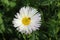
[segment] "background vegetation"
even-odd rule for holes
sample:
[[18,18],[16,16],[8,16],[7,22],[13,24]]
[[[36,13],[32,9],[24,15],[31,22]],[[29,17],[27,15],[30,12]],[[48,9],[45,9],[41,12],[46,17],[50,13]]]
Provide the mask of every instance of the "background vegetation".
[[[0,0],[0,40],[60,40],[60,0]],[[14,16],[18,11],[19,13],[19,9],[24,6],[30,6],[35,8],[39,10],[38,11],[42,14],[42,23],[40,29],[41,30],[38,30],[29,35],[22,34],[16,30],[17,29],[13,27],[12,21],[14,17]]]

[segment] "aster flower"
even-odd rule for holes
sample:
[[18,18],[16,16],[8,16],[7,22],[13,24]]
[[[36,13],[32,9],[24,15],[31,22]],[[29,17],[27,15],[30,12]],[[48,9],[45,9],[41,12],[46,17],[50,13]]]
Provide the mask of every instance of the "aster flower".
[[22,33],[29,34],[33,32],[34,31],[38,30],[41,24],[40,20],[41,22],[41,14],[39,14],[39,13],[35,8],[29,7],[23,7],[19,10],[19,14],[18,12],[16,16],[15,14],[15,17],[13,21],[14,26],[18,31]]

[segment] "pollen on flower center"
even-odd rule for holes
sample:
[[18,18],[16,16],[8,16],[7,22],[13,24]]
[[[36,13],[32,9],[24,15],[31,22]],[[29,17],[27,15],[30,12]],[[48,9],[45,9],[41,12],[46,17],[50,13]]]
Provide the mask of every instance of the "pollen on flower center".
[[25,25],[29,25],[31,21],[31,18],[29,17],[26,17],[22,18],[22,23]]

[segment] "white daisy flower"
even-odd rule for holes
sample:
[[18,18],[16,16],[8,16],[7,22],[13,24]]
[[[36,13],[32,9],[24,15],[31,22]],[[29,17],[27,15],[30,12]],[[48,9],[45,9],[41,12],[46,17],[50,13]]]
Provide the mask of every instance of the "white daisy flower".
[[31,32],[34,31],[38,30],[41,24],[40,20],[41,22],[41,14],[39,14],[37,10],[31,7],[23,7],[19,10],[19,14],[18,12],[16,16],[15,14],[16,19],[15,17],[13,21],[14,27],[16,27],[19,32],[27,34],[33,33]]

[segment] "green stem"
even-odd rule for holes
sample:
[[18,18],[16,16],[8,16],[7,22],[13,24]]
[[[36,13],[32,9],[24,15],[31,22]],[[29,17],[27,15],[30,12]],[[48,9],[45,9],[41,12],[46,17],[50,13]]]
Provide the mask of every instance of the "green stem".
[[27,35],[23,34],[22,33],[24,40],[26,40],[26,36]]
[[48,39],[51,40],[51,38]]
[[6,40],[3,34],[2,33],[3,40]]

